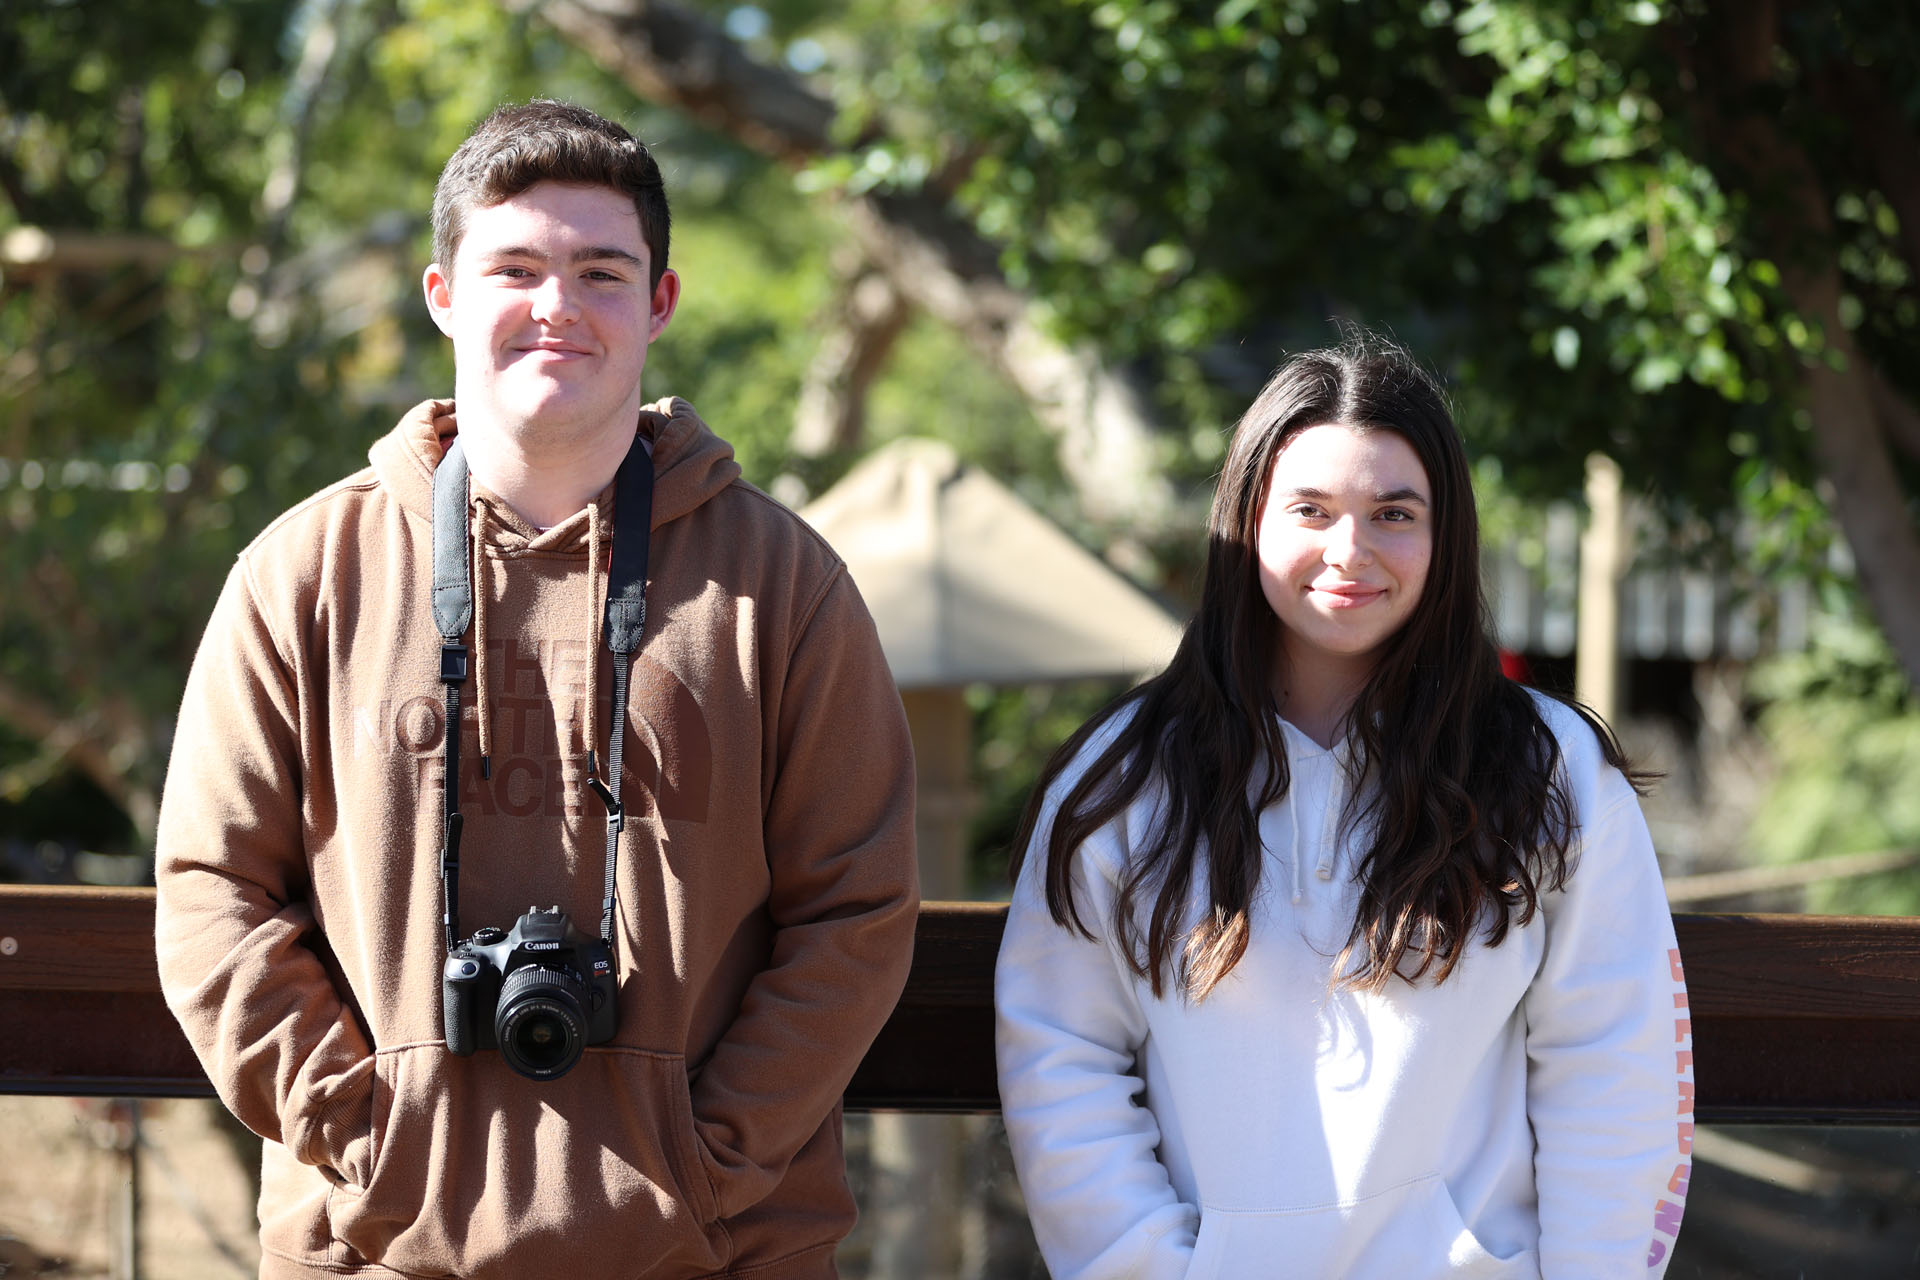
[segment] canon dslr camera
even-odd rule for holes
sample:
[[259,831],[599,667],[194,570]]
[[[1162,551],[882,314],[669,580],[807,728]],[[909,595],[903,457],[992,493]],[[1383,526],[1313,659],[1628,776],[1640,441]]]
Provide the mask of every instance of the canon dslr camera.
[[446,1044],[451,1053],[467,1057],[479,1049],[498,1049],[511,1069],[534,1080],[553,1080],[574,1067],[587,1046],[609,1042],[617,1028],[617,987],[610,948],[601,939],[581,935],[557,906],[544,911],[532,907],[508,931],[484,927],[450,951],[443,970],[443,1016]]

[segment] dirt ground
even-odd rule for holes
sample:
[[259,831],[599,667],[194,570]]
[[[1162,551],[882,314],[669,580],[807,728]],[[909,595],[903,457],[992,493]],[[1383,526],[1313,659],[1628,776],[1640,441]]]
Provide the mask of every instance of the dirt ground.
[[[124,1105],[103,1100],[0,1096],[0,1280],[121,1280],[129,1273],[117,1264],[123,1250],[128,1127]],[[257,1274],[258,1252],[251,1180],[215,1119],[218,1105],[207,1100],[167,1099],[140,1102],[138,1280],[237,1280]],[[851,1280],[897,1277],[1023,1276],[1040,1274],[1022,1210],[983,1203],[943,1232],[929,1233],[923,1220],[924,1201],[895,1190],[893,1212],[870,1207],[840,1255],[841,1274]],[[913,1116],[914,1136],[929,1125],[956,1124],[964,1130],[965,1174],[1010,1190],[1011,1178],[998,1126]],[[847,1125],[855,1186],[868,1201],[905,1174],[871,1167],[868,1116],[853,1116]],[[950,1266],[928,1266],[927,1248],[970,1224],[980,1238],[947,1242]],[[960,1197],[957,1187],[946,1186],[944,1195]]]
[[[93,1280],[127,1275],[116,1261],[124,1253],[129,1117],[124,1104],[88,1099],[0,1096],[0,1276],[7,1280]],[[171,1099],[140,1102],[136,1275],[142,1280],[224,1280],[255,1275],[258,1261],[251,1180],[215,1119],[217,1103],[205,1100]]]

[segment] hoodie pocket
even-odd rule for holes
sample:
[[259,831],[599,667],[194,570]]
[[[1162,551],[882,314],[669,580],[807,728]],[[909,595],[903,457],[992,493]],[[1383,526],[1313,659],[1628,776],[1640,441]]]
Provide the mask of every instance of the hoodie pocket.
[[419,1276],[505,1277],[537,1274],[640,1277],[719,1270],[729,1251],[694,1133],[683,1058],[629,1049],[589,1049],[575,1068],[557,1080],[537,1082],[513,1074],[494,1052],[453,1058],[437,1043],[381,1051],[378,1061],[371,1174],[364,1187],[337,1187],[328,1207],[333,1236],[361,1259]]
[[1421,1280],[1540,1280],[1537,1255],[1523,1249],[1503,1258],[1490,1252],[1465,1224],[1442,1179],[1430,1175],[1350,1202],[1282,1210],[1262,1210],[1202,1208],[1200,1229],[1186,1280],[1228,1280],[1271,1273],[1275,1259],[1285,1259],[1289,1275]]

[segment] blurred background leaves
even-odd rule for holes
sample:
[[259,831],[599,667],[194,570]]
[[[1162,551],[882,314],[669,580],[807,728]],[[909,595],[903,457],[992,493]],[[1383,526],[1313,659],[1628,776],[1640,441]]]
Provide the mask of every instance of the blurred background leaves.
[[[444,158],[489,107],[539,94],[576,98],[626,123],[660,152],[677,211],[674,256],[689,289],[649,371],[648,395],[684,394],[734,443],[750,478],[795,504],[825,489],[869,448],[906,433],[942,436],[1177,607],[1193,590],[1201,509],[1231,421],[1286,351],[1332,340],[1336,318],[1391,331],[1449,378],[1493,531],[1524,539],[1541,502],[1576,498],[1589,451],[1618,459],[1636,499],[1677,536],[1643,554],[1688,557],[1748,589],[1814,575],[1893,688],[1909,691],[1920,653],[1914,565],[1920,470],[1920,16],[1868,0],[1747,6],[1724,0],[1160,0],[608,2],[595,11],[626,37],[584,38],[572,0],[527,8],[468,0],[24,0],[0,18],[0,827],[14,874],[32,874],[43,847],[147,853],[177,689],[232,554],[280,509],[351,469],[407,404],[450,388],[450,356],[416,300],[432,183]],[[1840,786],[1909,787],[1912,695],[1879,700],[1811,670],[1851,670],[1828,638],[1770,668],[1749,691],[1798,814],[1818,791],[1836,815],[1878,812],[1884,824],[1763,821],[1770,858],[1920,839],[1901,807]],[[996,859],[1040,753],[1111,691],[975,691],[982,868]],[[830,134],[805,156],[768,147],[747,93],[703,110],[659,86],[669,26],[744,56],[720,91],[784,85],[828,111]],[[1129,472],[1089,481],[1087,439],[1144,437]],[[1100,388],[1078,439],[1053,393],[1077,376]],[[1034,353],[1083,361],[1050,385],[1031,376]],[[838,415],[825,436],[796,424],[823,396]],[[1156,484],[1178,504],[1170,521],[1144,516]],[[867,358],[822,372],[842,337]],[[853,304],[861,287],[883,293],[875,321]],[[1860,572],[1832,570],[1841,543]]]

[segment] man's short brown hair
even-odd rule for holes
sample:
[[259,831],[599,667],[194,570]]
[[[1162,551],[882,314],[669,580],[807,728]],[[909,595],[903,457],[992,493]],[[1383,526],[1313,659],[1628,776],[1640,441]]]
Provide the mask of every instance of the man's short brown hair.
[[468,209],[496,206],[545,181],[612,188],[632,197],[650,256],[650,287],[657,287],[668,261],[670,215],[660,170],[647,148],[622,127],[582,107],[539,98],[526,104],[497,107],[473,132],[448,161],[436,185],[432,214],[434,260],[451,276]]

